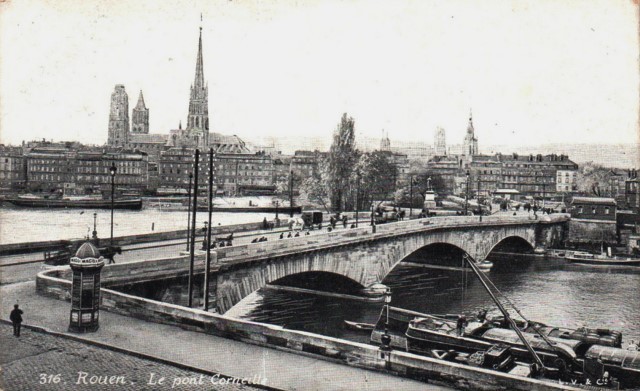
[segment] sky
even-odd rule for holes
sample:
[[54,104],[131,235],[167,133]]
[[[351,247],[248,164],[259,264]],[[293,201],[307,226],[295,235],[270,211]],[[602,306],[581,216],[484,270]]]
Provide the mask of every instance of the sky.
[[471,109],[479,144],[515,145],[557,143],[640,143],[639,120],[639,71],[638,6],[627,0],[444,1],[414,0],[377,1],[373,0],[181,1],[8,0],[0,3],[0,142],[15,144],[32,139],[76,140],[92,144],[106,143],[110,97],[116,84],[125,84],[131,111],[141,89],[150,112],[150,133],[167,133],[186,121],[190,86],[194,77],[199,25],[202,29],[205,78],[209,86],[210,129],[258,143],[273,138],[329,137],[345,112],[355,119],[357,136],[379,137],[384,129],[392,140],[432,141],[437,126],[445,128],[448,144],[462,143]]

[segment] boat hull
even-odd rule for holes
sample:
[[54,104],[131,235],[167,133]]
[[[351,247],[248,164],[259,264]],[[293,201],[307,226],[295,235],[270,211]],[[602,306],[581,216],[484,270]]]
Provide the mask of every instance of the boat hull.
[[[16,206],[38,208],[72,208],[95,209],[111,209],[112,205],[111,200],[75,200],[53,199],[27,199],[14,198],[6,200]],[[113,209],[117,209],[140,210],[142,207],[142,200],[138,198],[139,199],[115,200],[113,202]]]
[[580,257],[576,257],[568,254],[565,258],[568,262],[577,264],[592,265],[615,266],[640,266],[640,258],[628,258],[624,259],[614,258],[604,257],[606,258],[600,258],[596,257],[588,259]]

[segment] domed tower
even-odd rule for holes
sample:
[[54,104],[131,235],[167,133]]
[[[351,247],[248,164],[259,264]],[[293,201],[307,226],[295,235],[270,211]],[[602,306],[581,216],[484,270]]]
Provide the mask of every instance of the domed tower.
[[466,158],[466,162],[469,163],[471,162],[474,155],[478,155],[478,140],[475,136],[475,132],[472,119],[472,114],[470,111],[469,122],[466,135],[464,139],[464,154]]
[[87,241],[79,247],[74,257],[70,258],[70,265],[73,275],[72,279],[71,306],[69,331],[82,333],[87,332],[93,332],[99,329],[100,282],[100,274],[101,270],[104,265],[104,260],[99,251],[91,242]]

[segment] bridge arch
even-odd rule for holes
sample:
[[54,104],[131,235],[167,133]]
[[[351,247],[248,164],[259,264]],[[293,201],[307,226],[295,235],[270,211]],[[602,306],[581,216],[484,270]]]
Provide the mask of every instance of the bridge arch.
[[515,229],[511,227],[506,227],[506,229],[495,230],[491,231],[470,230],[466,232],[453,234],[446,231],[424,235],[416,235],[406,239],[401,242],[399,247],[395,253],[395,258],[392,257],[381,263],[379,269],[375,275],[378,279],[375,281],[368,281],[365,286],[382,281],[397,265],[408,257],[421,249],[434,244],[447,244],[458,248],[470,256],[474,261],[479,262],[484,261],[492,250],[499,244],[507,240],[516,240],[525,242],[534,249],[535,245],[535,229]]
[[499,250],[518,250],[518,246],[519,248],[526,247],[527,250],[533,250],[535,247],[535,243],[530,241],[523,237],[518,235],[517,235],[507,237],[496,243],[492,246],[487,254],[487,256],[493,252]]
[[[467,223],[461,226],[436,226],[432,228],[425,222],[414,223],[416,230],[401,229],[401,225],[381,226],[377,234],[373,235],[364,229],[348,231],[348,235],[329,234],[331,245],[321,241],[306,248],[274,256],[270,256],[263,251],[256,251],[256,258],[246,263],[229,263],[216,272],[216,301],[219,312],[223,313],[251,293],[270,283],[291,275],[312,272],[322,272],[340,275],[349,280],[366,287],[382,281],[398,264],[417,251],[426,247],[439,244],[457,247],[477,262],[481,262],[502,243],[516,242],[534,248],[539,237],[544,242],[544,229],[537,229],[539,221],[525,221],[516,223],[496,224],[485,223],[481,225]],[[264,257],[259,257],[259,253],[265,253]]]

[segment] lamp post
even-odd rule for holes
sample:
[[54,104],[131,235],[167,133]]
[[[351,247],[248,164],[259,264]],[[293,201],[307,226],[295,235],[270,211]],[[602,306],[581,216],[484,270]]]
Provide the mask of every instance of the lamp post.
[[465,202],[464,211],[465,217],[468,213],[468,209],[469,191],[469,187],[470,173],[468,169],[466,172],[466,191]]
[[478,174],[477,186],[477,190],[476,199],[478,204],[479,220],[481,223],[482,221],[482,210],[480,202],[480,190],[481,186],[480,175]]
[[111,215],[110,238],[110,246],[113,246],[113,240],[114,218],[114,204],[115,182],[115,177],[117,170],[115,163],[112,163],[112,166],[110,167],[111,185]]
[[278,209],[279,205],[279,201],[277,199],[275,202],[275,217],[276,221],[279,220],[279,213]]
[[93,217],[93,226],[92,239],[96,240],[98,238],[97,235],[96,223],[97,213],[94,212]]
[[190,231],[191,211],[191,191],[193,175],[192,173],[189,173],[188,177],[189,177],[188,198],[188,213],[187,230],[187,234],[186,251],[189,251],[190,238],[189,229]]
[[413,174],[411,174],[409,175],[410,181],[410,198],[409,202],[410,210],[409,217],[413,216],[412,215],[413,205],[413,184],[414,186]]
[[391,338],[388,331],[389,325],[389,305],[391,301],[391,288],[387,287],[384,294],[385,307],[386,317],[384,329],[384,333],[381,337],[381,347],[382,351],[387,352],[391,350],[390,346]]
[[289,191],[290,211],[290,216],[292,219],[293,215],[293,172],[294,171],[290,170],[289,185]]
[[376,227],[374,217],[374,207],[375,203],[372,199],[371,204],[371,221],[372,233],[375,233],[376,231]]

